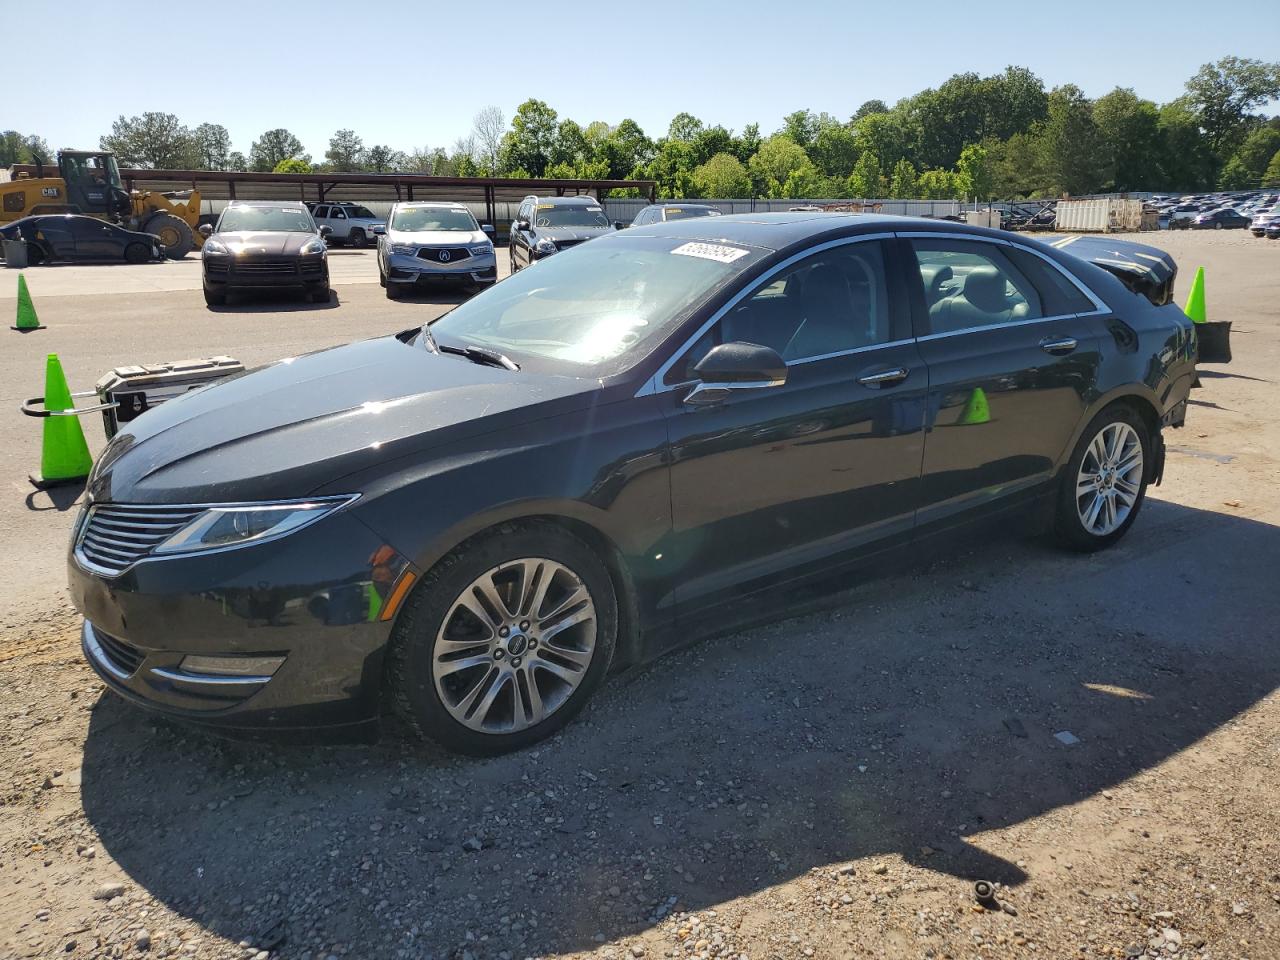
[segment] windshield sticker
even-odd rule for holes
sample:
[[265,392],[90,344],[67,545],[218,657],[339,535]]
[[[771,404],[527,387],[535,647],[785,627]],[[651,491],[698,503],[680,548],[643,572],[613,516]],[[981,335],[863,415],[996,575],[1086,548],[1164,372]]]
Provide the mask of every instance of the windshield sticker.
[[555,204],[546,203],[548,204],[538,204],[536,209],[541,210],[553,209]]
[[702,258],[728,264],[748,255],[750,251],[746,249],[719,244],[696,242],[691,242],[682,245],[672,250],[672,254]]

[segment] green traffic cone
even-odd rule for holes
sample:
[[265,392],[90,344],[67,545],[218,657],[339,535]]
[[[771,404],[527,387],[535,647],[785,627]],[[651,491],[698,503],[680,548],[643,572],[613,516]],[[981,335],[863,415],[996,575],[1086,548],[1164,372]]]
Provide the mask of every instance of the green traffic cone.
[[986,423],[990,421],[990,413],[987,399],[983,388],[974,388],[966,404],[959,421],[959,425],[973,425]]
[[1185,314],[1196,324],[1203,324],[1207,321],[1205,304],[1204,281],[1204,269],[1201,265],[1197,270],[1184,309]]
[[46,329],[39,323],[33,303],[27,287],[24,274],[19,273],[16,324],[10,328],[24,333],[35,330]]
[[[50,416],[44,418],[40,474],[31,474],[30,480],[39,489],[83,481],[90,472],[92,461],[78,416]],[[46,411],[74,410],[74,403],[57,355],[49,354],[47,358],[44,406]]]

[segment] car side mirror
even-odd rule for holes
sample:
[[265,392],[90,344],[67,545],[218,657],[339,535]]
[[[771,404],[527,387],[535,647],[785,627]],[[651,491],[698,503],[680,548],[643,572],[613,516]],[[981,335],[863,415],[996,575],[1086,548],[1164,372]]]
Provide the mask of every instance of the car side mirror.
[[780,355],[772,348],[757,344],[739,341],[719,345],[711,349],[693,369],[699,381],[683,402],[694,404],[709,404],[723,401],[736,390],[770,388],[784,385],[787,378],[787,367]]
[[214,233],[212,224],[204,223],[206,224],[199,224],[198,231],[201,236],[207,239]]
[[521,231],[526,231],[530,229],[530,224],[528,220],[519,219],[521,220],[516,220],[514,225],[516,230]]
[[331,236],[333,231],[331,227],[327,225],[321,225],[319,228],[319,233],[321,237],[326,239]]
[[481,229],[484,233],[491,236],[495,233],[495,227],[491,224],[482,224]]
[[620,220],[613,220],[613,226],[615,230],[620,230],[624,228],[625,224]]

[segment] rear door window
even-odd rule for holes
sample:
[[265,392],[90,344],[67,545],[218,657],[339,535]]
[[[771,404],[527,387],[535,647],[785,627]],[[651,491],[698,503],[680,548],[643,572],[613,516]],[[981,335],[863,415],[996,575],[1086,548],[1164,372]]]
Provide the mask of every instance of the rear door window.
[[1005,254],[999,245],[975,241],[928,238],[911,241],[919,269],[927,307],[930,334],[949,333],[1041,318],[1045,316],[1040,293],[1028,278]]
[[1096,309],[1094,302],[1068,277],[1057,267],[1031,252],[1010,246],[1007,252],[1012,261],[1033,283],[1040,295],[1045,316],[1060,316],[1091,312]]

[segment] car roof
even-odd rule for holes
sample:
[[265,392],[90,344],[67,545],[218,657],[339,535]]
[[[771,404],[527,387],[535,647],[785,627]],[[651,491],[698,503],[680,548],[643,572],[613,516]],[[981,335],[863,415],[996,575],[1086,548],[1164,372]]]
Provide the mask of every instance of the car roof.
[[799,212],[727,214],[719,217],[678,220],[630,228],[627,235],[646,235],[694,240],[735,242],[771,250],[779,250],[819,234],[836,233],[851,235],[862,233],[905,231],[953,232],[973,236],[1008,236],[998,231],[927,218],[873,214],[854,214]]
[[394,206],[401,207],[426,208],[457,209],[467,209],[465,202],[459,201],[455,202],[445,201],[396,201]]
[[561,197],[548,197],[536,195],[530,195],[525,199],[533,199],[542,204],[565,205],[572,205],[583,204],[597,206],[601,206],[600,202],[594,198],[585,196]]
[[233,200],[228,202],[225,209],[234,207],[267,208],[291,208],[307,210],[306,205],[301,201],[282,200],[278,201],[250,200]]
[[712,204],[696,201],[687,202],[671,200],[673,201],[659,201],[649,205],[651,207],[665,208],[674,206],[683,208],[696,207],[712,209],[719,209]]

